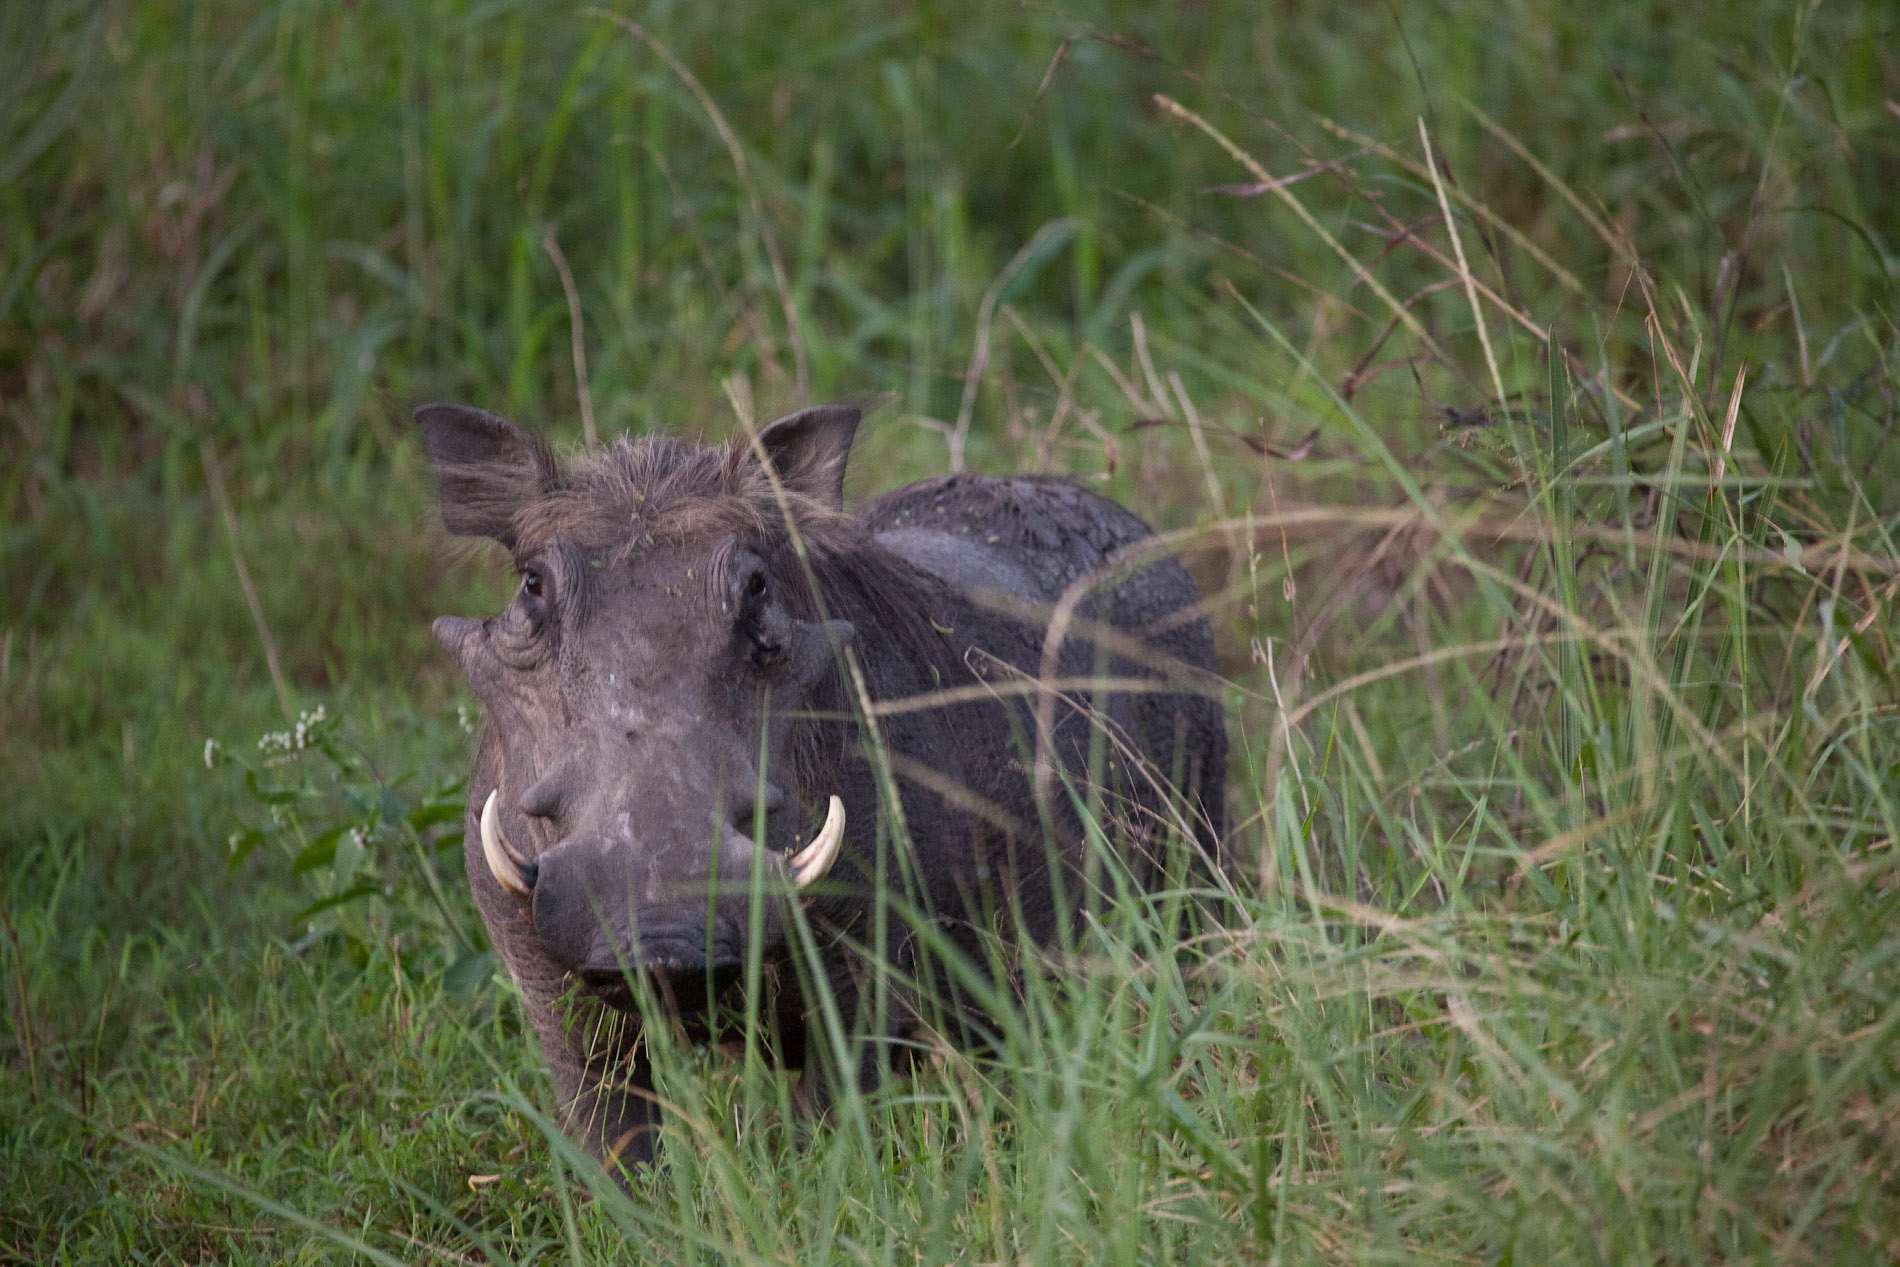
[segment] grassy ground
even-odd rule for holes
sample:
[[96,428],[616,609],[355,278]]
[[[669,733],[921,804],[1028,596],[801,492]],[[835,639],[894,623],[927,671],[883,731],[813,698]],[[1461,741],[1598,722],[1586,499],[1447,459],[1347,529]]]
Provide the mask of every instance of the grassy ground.
[[[1883,5],[1094,6],[656,5],[617,23],[559,5],[117,2],[0,7],[0,785],[2,1258],[41,1262],[380,1261],[1892,1261],[1900,1256],[1900,441],[1899,30]],[[467,762],[470,701],[426,633],[428,617],[495,606],[500,568],[443,540],[405,410],[421,398],[467,398],[580,442],[579,338],[596,430],[721,434],[809,399],[893,393],[859,449],[854,497],[949,467],[1073,471],[1172,531],[1217,606],[1230,698],[1239,919],[1177,953],[1167,897],[1117,910],[1064,975],[1009,1010],[993,1057],[949,1056],[820,1130],[785,1125],[781,1079],[721,1053],[661,1053],[672,1117],[663,1167],[633,1201],[600,1191],[546,1122],[552,1101],[506,984],[495,980],[441,820]]]

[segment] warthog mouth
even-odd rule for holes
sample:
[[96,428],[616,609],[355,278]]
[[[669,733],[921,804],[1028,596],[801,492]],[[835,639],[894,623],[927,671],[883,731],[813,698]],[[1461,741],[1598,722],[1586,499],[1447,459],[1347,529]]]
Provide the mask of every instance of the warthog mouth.
[[603,1003],[619,1011],[636,1011],[639,994],[646,991],[666,1014],[688,1017],[708,1012],[710,1005],[738,983],[745,967],[730,943],[714,942],[712,957],[706,957],[706,943],[703,935],[689,944],[684,935],[673,944],[678,948],[678,958],[657,958],[670,952],[664,944],[648,949],[650,943],[643,940],[641,965],[632,969],[597,967],[583,968],[574,973],[584,988]]
[[[699,924],[641,928],[638,935],[637,956],[629,966],[650,975],[669,976],[739,965],[739,936],[724,918],[714,920],[711,932]],[[583,965],[579,970],[584,979],[610,976],[619,981],[627,970],[620,964]]]

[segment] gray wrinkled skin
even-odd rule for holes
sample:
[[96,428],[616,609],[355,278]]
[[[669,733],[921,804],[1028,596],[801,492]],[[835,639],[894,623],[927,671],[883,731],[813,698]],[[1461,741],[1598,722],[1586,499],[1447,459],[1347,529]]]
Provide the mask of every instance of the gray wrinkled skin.
[[[805,1067],[811,986],[822,978],[847,1021],[888,1040],[919,1024],[966,1042],[979,1019],[921,953],[916,935],[876,888],[921,912],[962,952],[988,963],[996,943],[1046,942],[1108,887],[1083,856],[1081,823],[1067,790],[1037,797],[1036,694],[1021,692],[1043,663],[1047,612],[1083,581],[1056,675],[1156,679],[1166,690],[1072,692],[1054,704],[1048,753],[1071,782],[1095,788],[1136,881],[1150,884],[1171,823],[1186,820],[1210,857],[1219,843],[1226,743],[1212,682],[1213,642],[1192,580],[1128,512],[1063,480],[956,476],[902,488],[847,517],[838,493],[858,411],[837,406],[804,411],[726,449],[661,437],[618,443],[562,463],[505,422],[464,406],[430,405],[417,411],[451,532],[492,537],[511,551],[523,583],[506,610],[484,621],[445,617],[434,628],[489,711],[468,788],[465,858],[471,886],[496,950],[517,984],[581,1143],[608,1162],[650,1160],[659,1121],[642,1035],[642,996],[699,1040],[715,1039],[748,952],[763,959],[767,997],[755,1000],[780,1060]],[[814,834],[832,794],[843,799],[848,825],[837,866],[808,893],[793,892],[782,860]],[[494,791],[504,834],[529,863],[530,897],[519,898],[498,884],[481,851],[479,811]],[[932,984],[921,994],[874,990],[864,955],[879,946],[904,975]],[[874,1086],[891,1060],[889,1042],[871,1041],[844,1076]],[[878,704],[954,691],[953,702],[885,712],[868,728],[856,679]],[[788,932],[795,903],[811,926],[816,962]],[[876,770],[888,759],[899,804],[884,802]],[[808,1103],[823,1104],[822,1080],[806,1075]]]

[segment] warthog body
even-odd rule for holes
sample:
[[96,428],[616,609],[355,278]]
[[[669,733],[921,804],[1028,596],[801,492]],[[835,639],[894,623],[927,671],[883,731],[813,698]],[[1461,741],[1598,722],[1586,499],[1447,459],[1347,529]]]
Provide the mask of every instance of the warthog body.
[[[749,954],[775,986],[759,1006],[779,1059],[802,1067],[822,981],[847,1025],[887,1017],[845,1076],[875,1082],[903,1025],[921,1016],[916,988],[873,997],[872,981],[927,975],[917,917],[978,966],[996,962],[996,948],[1046,941],[1116,884],[1084,847],[1083,807],[1094,806],[1137,886],[1150,883],[1165,842],[1219,840],[1225,739],[1212,684],[1213,644],[1193,580],[1130,513],[1063,480],[953,476],[893,491],[854,517],[842,512],[841,482],[859,411],[838,406],[805,411],[723,448],[652,437],[585,452],[564,465],[508,423],[464,406],[433,405],[417,410],[451,532],[497,539],[511,551],[522,584],[506,610],[485,622],[445,617],[434,627],[489,710],[468,792],[466,870],[495,947],[516,981],[572,1115],[568,1129],[603,1159],[650,1159],[659,1118],[640,1029],[640,999],[656,1000],[701,1037],[716,1037],[713,1002],[745,979]],[[955,1003],[928,1014],[952,1032],[971,1011]],[[867,971],[879,948],[895,974]]]

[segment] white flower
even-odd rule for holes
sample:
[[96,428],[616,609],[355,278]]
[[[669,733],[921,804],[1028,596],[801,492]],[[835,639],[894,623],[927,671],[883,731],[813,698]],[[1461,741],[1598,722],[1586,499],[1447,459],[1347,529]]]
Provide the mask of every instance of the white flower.
[[292,733],[291,740],[293,748],[298,751],[305,749],[315,725],[321,720],[321,708],[313,712],[305,712],[300,714]]

